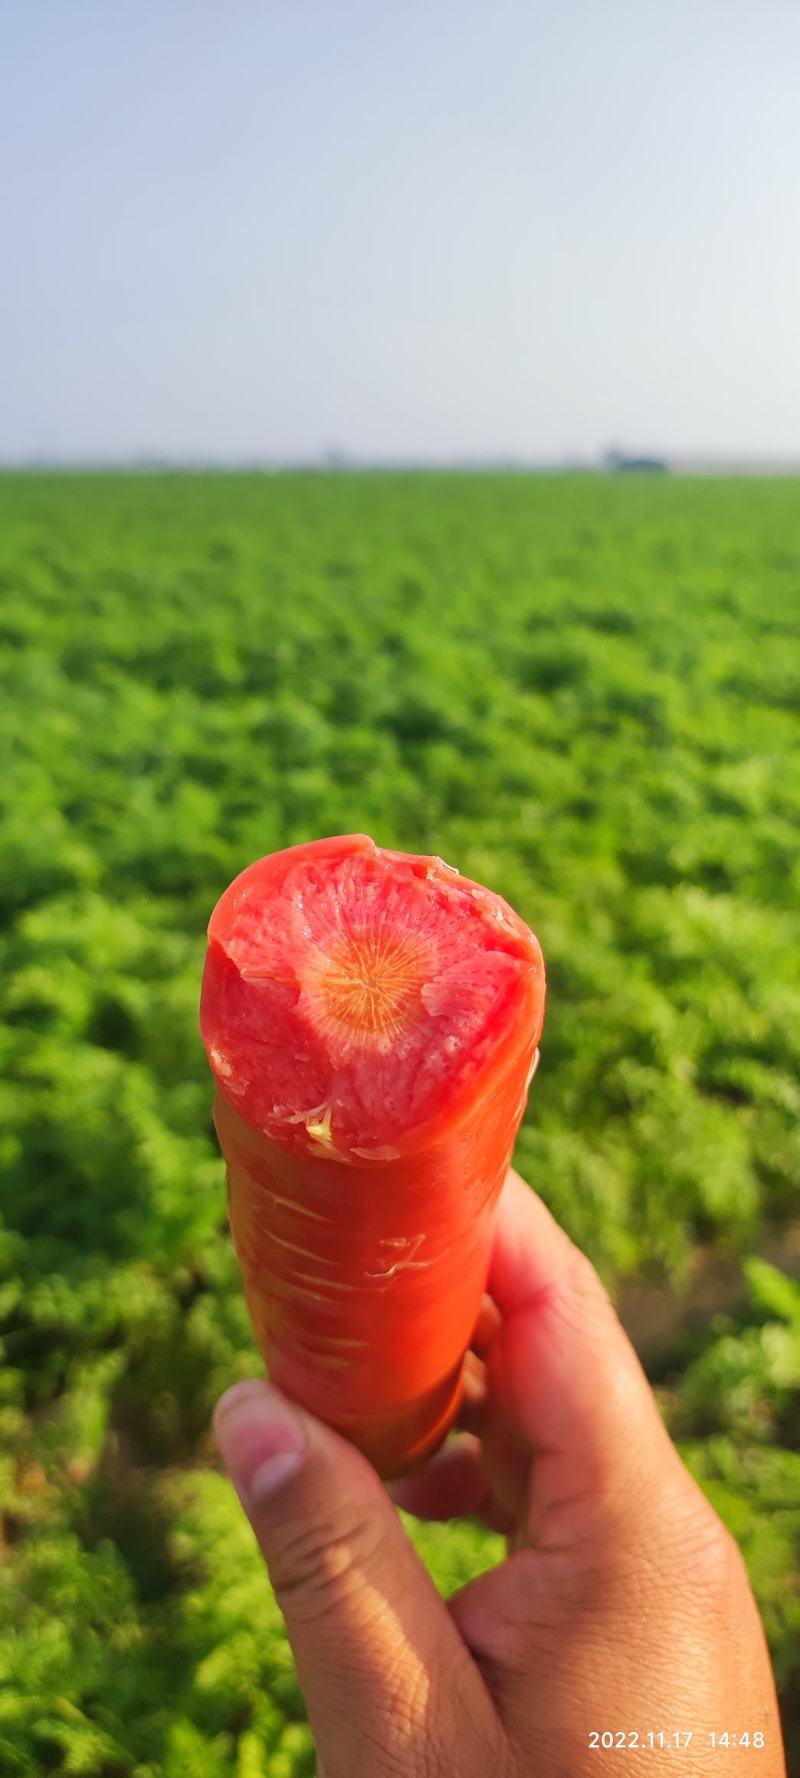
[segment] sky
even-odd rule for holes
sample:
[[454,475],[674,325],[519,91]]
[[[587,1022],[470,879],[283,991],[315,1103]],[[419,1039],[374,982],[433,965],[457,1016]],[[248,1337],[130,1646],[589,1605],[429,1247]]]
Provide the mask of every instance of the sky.
[[332,450],[368,460],[583,460],[611,446],[676,454],[800,458],[800,5],[780,0],[350,0],[0,0],[0,461],[153,458],[302,461]]

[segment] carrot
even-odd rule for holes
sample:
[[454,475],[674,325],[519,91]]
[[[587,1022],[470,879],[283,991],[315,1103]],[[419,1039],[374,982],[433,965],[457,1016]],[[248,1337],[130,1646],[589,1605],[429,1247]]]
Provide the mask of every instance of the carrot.
[[527,1099],[544,1015],[544,968],[539,942],[501,897],[462,877],[442,860],[380,849],[363,834],[299,845],[252,863],[224,892],[210,919],[199,1023],[216,1083],[214,1118],[227,1169],[229,1218],[253,1328],[272,1379],[290,1396],[352,1439],[386,1478],[416,1465],[442,1441],[457,1411],[462,1366],[485,1288],[494,1211]]

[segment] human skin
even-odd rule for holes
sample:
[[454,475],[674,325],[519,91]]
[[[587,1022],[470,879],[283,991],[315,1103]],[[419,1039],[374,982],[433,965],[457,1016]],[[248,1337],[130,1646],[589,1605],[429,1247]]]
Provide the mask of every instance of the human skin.
[[[689,1474],[663,1426],[653,1394],[596,1272],[513,1169],[500,1196],[487,1293],[466,1368],[462,1431],[421,1469],[386,1488],[362,1453],[264,1382],[237,1384],[218,1404],[214,1422],[221,1451],[264,1555],[292,1647],[324,1778],[585,1778],[666,1772],[670,1778],[786,1778],[778,1706],[763,1630],[738,1548]],[[427,1518],[470,1516],[506,1534],[506,1559],[444,1602],[413,1548],[395,1506]],[[750,1745],[713,1745],[724,1733],[749,1736]]]

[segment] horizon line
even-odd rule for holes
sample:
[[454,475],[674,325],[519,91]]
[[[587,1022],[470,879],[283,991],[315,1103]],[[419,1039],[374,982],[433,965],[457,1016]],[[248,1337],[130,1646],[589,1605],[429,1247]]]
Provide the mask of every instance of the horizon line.
[[639,469],[643,473],[658,471],[676,475],[800,476],[800,455],[755,453],[628,451],[617,449],[590,456],[530,457],[502,452],[445,457],[405,454],[391,455],[351,453],[343,449],[333,448],[314,453],[293,455],[148,452],[75,455],[39,453],[0,458],[0,473],[285,473],[426,473],[589,474],[606,475]]
[[712,453],[618,452],[612,462],[609,457],[570,457],[531,459],[509,455],[465,455],[461,457],[357,457],[338,452],[298,457],[269,457],[265,455],[224,455],[142,452],[123,455],[86,455],[82,457],[35,455],[28,457],[0,457],[0,475],[230,475],[367,475],[371,473],[445,475],[588,475],[607,478],[633,471],[688,477],[703,477],[800,478],[800,457]]

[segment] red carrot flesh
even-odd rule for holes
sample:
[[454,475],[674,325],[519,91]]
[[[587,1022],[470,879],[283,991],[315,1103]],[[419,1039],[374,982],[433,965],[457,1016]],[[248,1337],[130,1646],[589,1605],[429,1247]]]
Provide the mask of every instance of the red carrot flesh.
[[457,1410],[463,1361],[485,1288],[494,1211],[525,1107],[544,1015],[545,982],[541,948],[528,926],[500,896],[464,878],[441,860],[381,849],[362,834],[298,845],[253,863],[224,892],[211,917],[201,999],[200,1027],[216,1082],[214,1118],[227,1169],[229,1217],[254,1331],[274,1383],[358,1444],[386,1478],[414,1466],[443,1440]]

